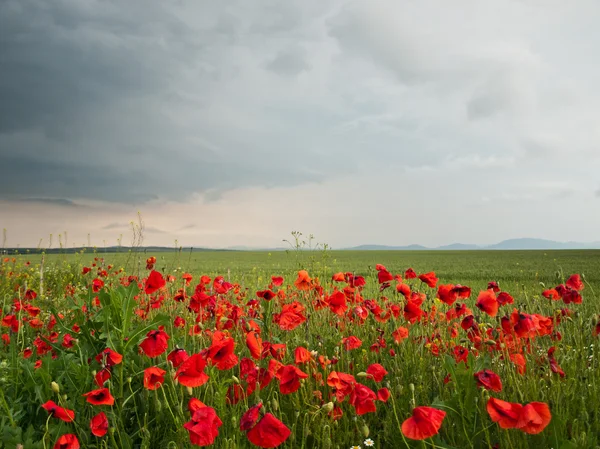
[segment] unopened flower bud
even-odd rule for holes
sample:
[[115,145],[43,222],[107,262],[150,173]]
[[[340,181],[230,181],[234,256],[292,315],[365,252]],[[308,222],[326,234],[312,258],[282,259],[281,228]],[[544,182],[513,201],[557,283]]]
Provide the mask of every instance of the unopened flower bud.
[[60,387],[56,382],[52,381],[51,384],[51,388],[54,393],[59,394],[60,392]]
[[334,408],[334,403],[332,402],[328,402],[321,407],[323,411],[327,412],[325,413],[330,413]]
[[370,432],[369,428],[365,423],[362,427],[361,431],[364,437],[366,438],[368,437]]

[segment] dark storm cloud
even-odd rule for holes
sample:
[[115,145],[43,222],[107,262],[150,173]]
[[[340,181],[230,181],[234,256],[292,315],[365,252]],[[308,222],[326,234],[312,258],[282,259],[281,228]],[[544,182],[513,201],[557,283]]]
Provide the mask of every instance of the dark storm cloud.
[[[229,116],[235,105],[221,111],[224,81],[233,82],[241,70],[234,58],[226,58],[226,50],[233,52],[241,30],[246,30],[257,38],[267,32],[277,33],[298,25],[299,18],[294,8],[271,6],[266,16],[251,22],[228,12],[226,3],[216,8],[186,3],[199,20],[191,26],[179,17],[187,13],[180,2],[110,1],[77,2],[73,1],[16,0],[0,3],[0,99],[0,197],[29,196],[59,198],[82,198],[137,203],[159,197],[180,200],[195,192],[210,190],[213,200],[221,191],[238,187],[290,185],[322,179],[321,175],[310,170],[309,164],[287,164],[288,156],[283,154],[273,156],[269,153],[286,151],[285,130],[236,130]],[[308,66],[298,53],[276,52],[271,69],[284,73],[296,73]],[[265,137],[270,133],[277,143],[269,143]]]

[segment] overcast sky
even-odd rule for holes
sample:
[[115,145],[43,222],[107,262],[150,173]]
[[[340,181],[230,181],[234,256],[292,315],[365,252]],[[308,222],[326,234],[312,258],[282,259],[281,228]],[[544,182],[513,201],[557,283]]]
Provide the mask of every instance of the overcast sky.
[[7,246],[37,246],[39,240],[68,231],[68,246],[88,243],[113,245],[122,233],[124,245],[130,242],[129,222],[140,212],[146,225],[146,244],[221,247],[234,245],[277,246],[294,230],[315,234],[318,241],[341,247],[367,243],[439,245],[456,242],[486,244],[509,238],[528,237],[583,241],[600,240],[600,26],[600,3],[596,0],[368,0],[174,1],[142,0],[7,0],[0,2],[0,227],[7,228]]

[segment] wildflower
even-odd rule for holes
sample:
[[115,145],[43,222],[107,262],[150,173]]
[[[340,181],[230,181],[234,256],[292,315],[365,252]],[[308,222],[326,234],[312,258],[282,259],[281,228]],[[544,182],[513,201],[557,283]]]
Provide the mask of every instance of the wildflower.
[[502,391],[502,383],[500,378],[497,374],[490,370],[483,370],[473,374],[477,382],[477,386],[496,392]]
[[481,310],[494,318],[497,314],[499,306],[495,293],[491,290],[487,290],[485,291],[481,291],[477,299],[476,306]]
[[[279,446],[288,439],[291,434],[291,432],[287,426],[273,415],[270,413],[266,413],[259,421],[248,430],[247,435],[248,440],[253,444],[262,448],[273,448]],[[252,421],[248,419],[246,422],[245,427]]]
[[362,443],[367,447],[374,447],[375,444],[373,440],[369,438],[368,438]]
[[106,414],[104,412],[100,412],[100,413],[91,418],[90,425],[90,429],[92,434],[98,437],[103,437],[107,433],[109,424]]
[[160,368],[156,367],[151,367],[144,370],[144,387],[149,390],[155,390],[163,384],[166,371]]
[[432,288],[435,288],[437,284],[438,280],[434,272],[427,272],[429,273],[422,274],[418,276],[421,281],[427,285]]
[[408,438],[416,440],[421,440],[432,437],[438,433],[446,414],[445,412],[431,407],[420,406],[413,409],[412,416],[403,422],[401,428],[403,434]]
[[206,366],[206,360],[199,354],[194,354],[187,359],[180,365],[175,377],[182,385],[190,387],[197,387],[202,385],[209,380],[209,376],[203,372]]
[[161,273],[154,270],[152,270],[146,280],[145,285],[145,293],[150,295],[162,288],[167,284]]
[[142,351],[149,357],[153,358],[158,356],[162,354],[167,350],[168,346],[168,341],[170,338],[168,334],[162,330],[154,330],[147,333],[146,337],[139,346]]
[[190,421],[185,423],[183,427],[189,432],[190,441],[193,445],[206,446],[213,444],[214,440],[218,435],[218,429],[222,424],[222,422],[212,407],[205,406],[198,409],[194,412]]
[[59,419],[66,422],[70,422],[74,421],[75,415],[74,411],[58,406],[54,401],[48,401],[41,406],[50,414],[50,415]]
[[294,284],[298,290],[308,291],[311,287],[311,283],[312,281],[307,271],[305,270],[301,270],[298,272],[298,276],[294,283]]
[[110,393],[109,388],[101,388],[89,392],[82,395],[87,397],[87,402],[94,405],[107,405],[112,406],[114,403],[114,397]]
[[65,434],[59,437],[54,446],[54,449],[80,449],[80,445],[77,438],[75,434]]

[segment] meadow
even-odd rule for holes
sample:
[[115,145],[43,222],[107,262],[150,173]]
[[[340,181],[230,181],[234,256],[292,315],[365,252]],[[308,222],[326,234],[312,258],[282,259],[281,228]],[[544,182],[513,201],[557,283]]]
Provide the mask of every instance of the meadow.
[[297,243],[287,252],[180,251],[153,253],[141,251],[86,251],[76,254],[8,255],[0,267],[0,295],[2,299],[0,359],[0,448],[186,448],[202,446],[225,448],[275,447],[288,448],[546,448],[563,449],[600,447],[600,375],[597,350],[600,328],[600,251],[352,251],[308,250]]

